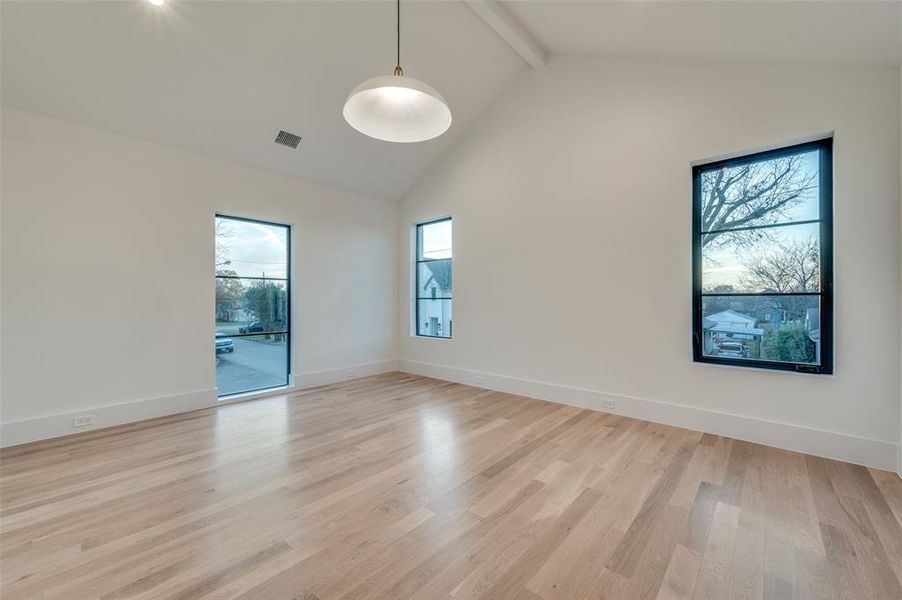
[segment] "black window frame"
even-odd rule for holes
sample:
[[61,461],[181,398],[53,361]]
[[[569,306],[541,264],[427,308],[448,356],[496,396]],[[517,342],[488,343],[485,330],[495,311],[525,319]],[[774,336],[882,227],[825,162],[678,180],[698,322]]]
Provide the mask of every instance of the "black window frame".
[[[414,242],[415,250],[414,259],[415,257],[414,279],[413,283],[414,289],[415,320],[414,325],[414,337],[451,340],[453,336],[453,317],[449,320],[448,335],[430,335],[420,333],[420,300],[437,300],[441,301],[448,300],[453,304],[453,284],[452,288],[452,295],[448,297],[421,296],[419,287],[421,264],[432,262],[450,261],[453,280],[453,223],[451,215],[415,224],[415,237]],[[423,227],[443,222],[452,221],[452,257],[447,259],[421,259],[422,238],[421,234]]]
[[[824,375],[832,375],[834,371],[833,285],[834,281],[833,243],[833,136],[821,139],[692,166],[692,258],[693,362]],[[702,287],[702,238],[707,232],[701,231],[701,176],[703,172],[726,167],[731,167],[813,151],[819,151],[818,172],[819,212],[818,219],[748,227],[739,229],[757,229],[766,227],[819,223],[820,273],[819,288],[818,292],[770,293],[704,293]],[[820,300],[820,365],[816,364],[708,356],[704,355],[703,340],[703,310],[702,301],[704,296],[805,296],[818,296]]]
[[286,286],[286,310],[285,327],[279,331],[228,334],[229,338],[240,337],[258,337],[262,335],[285,335],[286,345],[286,369],[285,382],[279,385],[256,388],[223,394],[216,393],[219,400],[236,396],[289,387],[291,380],[292,371],[291,367],[292,353],[291,321],[292,317],[291,291],[292,257],[292,227],[288,224],[262,220],[258,219],[215,213],[214,219],[225,219],[259,224],[267,226],[284,228],[286,232],[286,278],[266,277],[228,276],[217,275],[214,268],[214,280],[219,279],[231,279],[263,281],[277,281],[284,282]]

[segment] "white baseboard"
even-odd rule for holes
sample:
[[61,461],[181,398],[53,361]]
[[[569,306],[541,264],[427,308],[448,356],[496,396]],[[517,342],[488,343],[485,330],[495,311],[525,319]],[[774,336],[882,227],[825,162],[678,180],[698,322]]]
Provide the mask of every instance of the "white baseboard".
[[[4,423],[0,424],[0,447],[7,447],[144,420],[237,402],[257,399],[268,396],[288,394],[303,389],[398,370],[398,360],[386,360],[333,369],[294,375],[292,387],[254,393],[218,400],[216,388],[112,405],[91,407],[69,412]],[[95,421],[92,426],[73,428],[73,418],[81,415],[93,415]]]
[[[549,401],[691,429],[781,448],[892,471],[902,468],[902,450],[894,443],[752,417],[713,411],[690,406],[630,397],[573,387],[401,359],[398,366],[401,371]],[[612,401],[614,409],[604,403]]]
[[[6,447],[78,433],[190,411],[217,405],[217,393],[215,389],[208,389],[191,392],[106,406],[89,407],[75,411],[4,423],[0,424],[0,447]],[[93,415],[95,421],[92,426],[73,428],[73,418],[81,415]]]
[[301,389],[316,387],[353,379],[397,371],[399,366],[398,360],[391,359],[326,370],[305,373],[295,374],[295,387]]

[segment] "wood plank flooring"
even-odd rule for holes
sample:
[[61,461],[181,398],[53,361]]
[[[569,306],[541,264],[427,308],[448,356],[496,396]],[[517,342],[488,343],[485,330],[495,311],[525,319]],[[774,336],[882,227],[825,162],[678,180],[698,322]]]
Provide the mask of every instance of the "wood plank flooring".
[[296,395],[242,403],[10,449],[0,453],[0,587],[4,600],[31,598],[88,599],[437,599],[710,598],[901,599],[902,591],[902,482],[895,474],[667,426],[403,374],[394,373],[310,390]]

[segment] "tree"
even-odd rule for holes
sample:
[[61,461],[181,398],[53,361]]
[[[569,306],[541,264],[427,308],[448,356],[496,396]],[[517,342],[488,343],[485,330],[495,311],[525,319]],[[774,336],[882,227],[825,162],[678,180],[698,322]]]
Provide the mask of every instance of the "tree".
[[807,199],[815,183],[816,173],[806,168],[804,155],[795,155],[781,158],[725,168],[703,174],[701,180],[702,205],[701,210],[701,230],[719,232],[703,236],[702,245],[732,243],[743,246],[768,236],[768,230],[723,231],[737,228],[775,223],[786,218],[791,208]]
[[820,261],[818,240],[812,236],[804,240],[795,240],[779,244],[766,254],[749,255],[745,257],[746,273],[741,281],[746,289],[757,291],[769,291],[783,293],[818,291],[820,275],[819,270]]
[[788,325],[765,333],[763,346],[765,358],[772,360],[805,363],[811,363],[815,361],[815,344],[809,337],[808,333],[803,325]]
[[245,289],[240,279],[233,279],[239,275],[233,270],[225,268],[230,265],[231,261],[228,257],[228,245],[226,241],[233,233],[228,222],[223,219],[217,217],[214,222],[216,291],[216,321],[233,321],[233,312],[239,308]]
[[223,269],[216,269],[216,319],[219,321],[232,321],[232,312],[238,309],[245,292],[244,286],[240,279],[233,279],[238,276],[235,271]]
[[245,307],[253,314],[255,319],[263,323],[266,331],[282,330],[285,324],[287,304],[287,292],[283,285],[268,281],[257,281],[244,292]]
[[218,271],[221,267],[230,266],[231,262],[228,257],[228,247],[227,240],[232,234],[232,230],[228,222],[223,219],[217,217],[215,220],[214,230],[215,244],[215,267]]
[[[722,296],[712,295],[704,298],[704,310],[705,314],[712,314],[728,310],[733,308],[734,298],[730,296]],[[731,294],[736,292],[734,286],[727,284],[721,284],[703,289],[706,294]]]

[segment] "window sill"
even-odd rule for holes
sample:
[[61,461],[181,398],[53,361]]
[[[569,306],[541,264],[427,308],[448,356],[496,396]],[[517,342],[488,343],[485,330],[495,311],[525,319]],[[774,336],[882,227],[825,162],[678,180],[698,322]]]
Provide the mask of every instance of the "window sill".
[[294,391],[294,385],[287,385],[278,387],[241,393],[218,397],[218,402],[223,404],[267,397],[286,394]]
[[454,339],[450,337],[432,336],[428,336],[417,334],[410,334],[410,337],[414,339],[437,340],[441,341],[450,342]]
[[772,367],[750,365],[732,364],[703,360],[690,360],[691,364],[709,367],[721,368],[756,373],[767,373],[832,379],[836,378],[835,368],[830,372],[823,372],[817,373],[801,371],[790,369],[770,368]]

